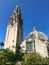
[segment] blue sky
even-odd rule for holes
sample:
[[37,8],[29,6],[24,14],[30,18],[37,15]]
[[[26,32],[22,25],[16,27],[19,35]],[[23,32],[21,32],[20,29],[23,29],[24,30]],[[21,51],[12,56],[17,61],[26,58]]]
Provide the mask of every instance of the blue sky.
[[29,32],[33,31],[34,25],[36,26],[38,31],[42,31],[43,32],[49,37],[49,0],[0,0],[0,42],[5,40],[6,30],[10,17],[11,16],[13,11],[16,6],[16,5],[20,5],[18,6],[22,9],[21,10],[23,21],[23,23],[24,27],[23,25],[24,29],[24,39],[29,33]]

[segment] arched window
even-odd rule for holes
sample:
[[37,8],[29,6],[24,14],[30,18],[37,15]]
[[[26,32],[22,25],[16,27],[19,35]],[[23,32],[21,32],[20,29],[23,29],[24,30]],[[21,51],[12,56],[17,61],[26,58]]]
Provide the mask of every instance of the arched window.
[[33,43],[31,42],[27,42],[26,46],[27,52],[33,52]]

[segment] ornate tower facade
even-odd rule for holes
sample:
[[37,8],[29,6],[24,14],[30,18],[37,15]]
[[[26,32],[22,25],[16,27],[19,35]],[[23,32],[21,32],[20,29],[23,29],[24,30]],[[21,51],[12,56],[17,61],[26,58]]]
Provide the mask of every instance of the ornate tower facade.
[[15,53],[16,48],[15,50],[17,44],[22,42],[23,38],[23,22],[21,16],[21,11],[19,7],[17,5],[16,8],[15,8],[13,13],[11,17],[10,16],[10,20],[8,24],[7,29],[5,41],[4,48],[7,49],[5,48],[9,48],[12,49]]

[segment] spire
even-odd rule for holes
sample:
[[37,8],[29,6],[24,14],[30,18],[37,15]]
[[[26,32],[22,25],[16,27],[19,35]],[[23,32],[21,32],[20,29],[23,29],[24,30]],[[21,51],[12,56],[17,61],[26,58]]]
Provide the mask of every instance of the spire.
[[15,15],[16,13],[20,13],[20,6],[19,8],[18,4],[14,10]]
[[33,31],[37,31],[37,29],[35,25]]
[[10,22],[8,23],[13,25],[13,20],[15,20],[15,23],[17,19],[18,21],[20,17],[21,19],[21,11],[19,6],[17,4],[16,8],[15,8],[13,13],[11,17],[10,18]]

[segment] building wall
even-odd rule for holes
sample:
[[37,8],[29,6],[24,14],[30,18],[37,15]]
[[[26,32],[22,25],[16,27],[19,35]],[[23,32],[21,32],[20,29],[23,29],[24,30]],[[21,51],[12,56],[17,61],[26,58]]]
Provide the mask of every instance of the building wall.
[[41,40],[35,39],[35,46],[36,52],[38,52],[41,56],[46,57],[48,57],[48,52],[46,43],[43,43]]
[[16,47],[17,39],[17,35],[18,31],[17,33],[18,29],[18,23],[16,23],[16,24],[12,26],[13,25],[8,25],[7,29],[6,40],[5,38],[5,43],[4,47],[5,49],[8,48],[13,49],[11,50],[15,51],[14,47]]
[[[31,37],[29,40],[28,38],[28,42],[32,42],[33,44],[33,51],[32,52],[36,51],[38,53],[43,57],[48,57],[48,52],[46,43],[44,43],[40,40],[36,38],[35,38],[33,42],[33,40]],[[23,41],[21,45],[23,52],[25,53],[27,48],[26,47],[27,43],[26,44],[27,39]],[[35,40],[35,49],[34,46],[34,42]]]

